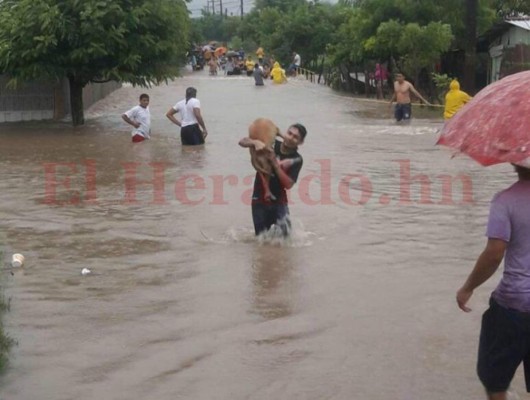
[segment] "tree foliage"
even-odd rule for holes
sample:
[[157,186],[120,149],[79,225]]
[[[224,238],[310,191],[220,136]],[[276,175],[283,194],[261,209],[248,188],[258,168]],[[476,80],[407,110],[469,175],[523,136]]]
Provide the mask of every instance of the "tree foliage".
[[224,41],[229,39],[224,36],[223,30],[224,20],[222,16],[218,14],[205,13],[202,18],[196,19],[191,19],[191,30],[194,34],[195,37],[191,38],[192,43],[197,42],[198,37],[203,41],[215,40]]
[[144,86],[160,82],[178,75],[179,60],[183,60],[187,47],[189,20],[184,0],[2,0],[0,4],[0,70],[10,75],[13,83],[45,76],[60,79],[66,76],[70,81],[72,113],[74,124],[84,123],[82,109],[82,88],[90,82],[110,80],[125,81]]
[[336,27],[333,23],[334,13],[334,7],[326,3],[309,3],[303,0],[281,1],[282,7],[272,7],[273,1],[257,3],[256,7],[246,16],[242,22],[239,35],[264,48],[269,54],[273,54],[277,60],[284,64],[289,63],[292,59],[291,55],[294,50],[300,54],[305,65],[309,65],[325,52],[326,46],[332,42]]
[[416,23],[403,24],[395,20],[391,20],[381,24],[377,30],[376,35],[368,39],[365,43],[365,48],[372,51],[375,57],[379,59],[387,59],[392,58],[400,60],[399,65],[404,70],[415,77],[423,67],[429,71],[435,63],[439,60],[441,55],[449,49],[453,38],[450,26],[439,22],[431,22],[423,27]]
[[518,16],[522,14],[530,15],[530,1],[526,0],[493,0],[493,4],[499,16]]
[[288,12],[301,6],[307,5],[305,0],[255,0],[255,4],[254,9],[257,10],[261,10],[267,8],[273,8],[277,9],[281,12]]

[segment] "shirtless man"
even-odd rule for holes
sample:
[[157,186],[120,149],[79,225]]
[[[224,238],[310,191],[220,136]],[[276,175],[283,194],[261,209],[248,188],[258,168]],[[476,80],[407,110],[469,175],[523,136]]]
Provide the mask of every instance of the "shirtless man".
[[395,76],[396,81],[394,83],[394,93],[390,101],[390,108],[395,99],[396,103],[394,114],[394,116],[397,122],[404,121],[409,121],[411,117],[411,110],[412,112],[410,93],[414,94],[416,96],[426,104],[431,105],[429,102],[422,97],[410,82],[406,81],[404,75],[398,72]]

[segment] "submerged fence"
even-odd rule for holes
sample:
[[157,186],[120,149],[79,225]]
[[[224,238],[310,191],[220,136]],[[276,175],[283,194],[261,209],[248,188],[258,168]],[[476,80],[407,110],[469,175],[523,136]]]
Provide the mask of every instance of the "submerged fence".
[[313,83],[324,84],[322,85],[327,85],[325,75],[316,73],[313,71],[304,68],[298,67],[296,70],[297,76],[305,76],[306,80],[307,80]]

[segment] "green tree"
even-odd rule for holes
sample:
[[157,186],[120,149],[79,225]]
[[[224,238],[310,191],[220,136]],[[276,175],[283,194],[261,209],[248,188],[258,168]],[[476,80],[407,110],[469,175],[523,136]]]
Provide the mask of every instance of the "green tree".
[[231,40],[228,43],[228,45],[231,49],[238,50],[243,47],[243,42],[239,36],[233,36]]
[[267,54],[273,54],[278,61],[285,65],[291,62],[293,50],[301,55],[303,64],[307,66],[317,59],[319,55],[324,54],[327,44],[331,42],[334,31],[337,27],[331,21],[334,14],[332,5],[325,3],[309,3],[305,1],[293,1],[284,3],[282,8],[269,6],[262,8],[256,7],[244,18],[239,35],[247,40],[251,40],[264,48]]
[[431,22],[424,26],[414,23],[403,24],[395,20],[391,20],[380,24],[376,34],[365,42],[365,48],[367,52],[371,52],[376,59],[388,59],[395,60],[400,69],[407,75],[412,77],[418,84],[421,70],[423,70],[428,73],[429,78],[434,70],[434,65],[450,47],[453,39],[450,26],[439,22]]
[[192,29],[193,31],[197,30],[201,32],[201,36],[207,41],[211,41],[214,40],[219,41],[223,41],[224,37],[223,32],[224,18],[219,14],[213,14],[209,13],[204,15],[200,18],[191,20]]
[[291,53],[295,51],[299,53],[305,66],[308,67],[321,55],[325,53],[327,45],[332,42],[336,27],[333,23],[333,8],[328,4],[315,3],[317,4],[307,4],[294,9],[284,20],[283,30],[282,34],[289,50],[288,61],[292,60]]
[[238,33],[239,29],[241,25],[241,17],[236,17],[230,16],[224,18],[222,22],[222,30],[223,34],[222,39],[223,42],[228,42],[232,40]]
[[530,14],[530,1],[526,0],[493,0],[493,5],[500,16],[516,16],[520,14]]
[[268,8],[275,8],[283,12],[289,11],[298,7],[307,4],[306,0],[256,0],[254,8],[257,10]]
[[113,80],[144,86],[161,82],[178,75],[179,60],[183,60],[187,47],[189,19],[184,0],[2,0],[0,4],[0,71],[10,75],[12,84],[41,77],[49,77],[60,79],[67,77],[69,81],[73,125],[84,124],[82,89],[90,82]]
[[[431,41],[437,46],[441,43],[434,33],[417,51],[413,46],[407,50],[404,42],[399,45],[399,40],[407,24],[416,24],[416,28],[409,25],[410,43],[417,47],[419,41],[424,40],[430,31],[423,28],[437,22],[450,27],[449,33],[453,35],[448,48],[467,49],[469,54],[474,47],[470,37],[472,31],[475,36],[490,28],[497,17],[493,2],[502,0],[474,0],[477,5],[472,29],[466,19],[466,8],[470,0],[381,0],[357,0],[353,1],[341,1],[338,6],[339,12],[351,12],[350,16],[338,30],[338,42],[329,47],[337,66],[341,68],[347,61],[356,66],[365,63],[371,59],[386,60],[395,59],[398,65],[408,69],[410,74],[415,75],[416,65],[411,60],[430,58]],[[441,30],[443,46],[437,48],[438,59],[444,55],[438,50],[445,47],[448,41],[445,28]],[[514,3],[519,0],[509,0]]]
[[396,20],[389,20],[388,22],[384,22],[380,24],[375,35],[366,40],[364,46],[367,51],[371,51],[375,58],[382,60],[386,60],[397,57],[399,52],[398,47],[402,40],[404,25]]
[[339,5],[339,10],[335,21],[338,28],[331,44],[326,48],[330,66],[328,73],[328,80],[331,79],[332,87],[337,88],[344,82],[348,90],[356,92],[356,87],[351,77],[351,72],[357,71],[362,65],[365,55],[365,51],[363,39],[369,22],[361,8],[352,8],[348,6],[341,9]]
[[403,68],[413,74],[417,81],[421,69],[426,69],[429,73],[433,72],[433,67],[436,62],[440,60],[441,55],[449,49],[452,41],[452,35],[450,26],[439,22],[432,22],[425,26],[420,26],[414,23],[407,24],[404,28],[398,44],[397,49],[401,55],[401,64]]

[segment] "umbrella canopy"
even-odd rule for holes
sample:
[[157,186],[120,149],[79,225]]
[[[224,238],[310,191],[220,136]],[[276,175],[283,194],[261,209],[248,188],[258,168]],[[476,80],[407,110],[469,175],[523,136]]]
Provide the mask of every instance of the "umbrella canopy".
[[227,50],[225,47],[218,47],[214,52],[216,56],[219,56],[224,54],[228,51]]
[[227,57],[238,57],[239,55],[239,53],[235,51],[228,51],[226,54]]
[[484,166],[507,162],[530,167],[530,70],[511,75],[484,88],[451,119],[447,121],[442,129],[440,138],[437,143],[463,152]]
[[204,52],[209,51],[213,51],[214,49],[213,47],[209,45],[206,45],[202,47],[202,49]]

